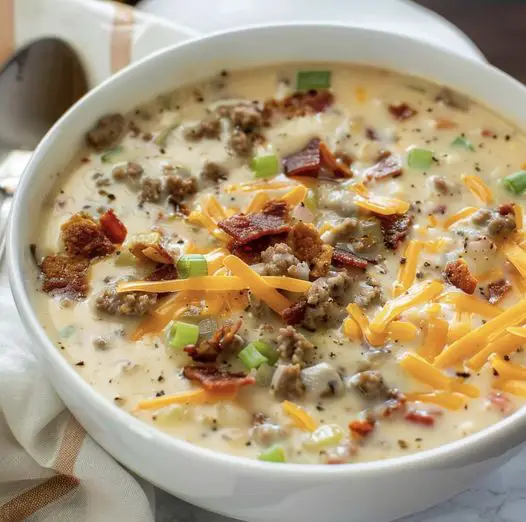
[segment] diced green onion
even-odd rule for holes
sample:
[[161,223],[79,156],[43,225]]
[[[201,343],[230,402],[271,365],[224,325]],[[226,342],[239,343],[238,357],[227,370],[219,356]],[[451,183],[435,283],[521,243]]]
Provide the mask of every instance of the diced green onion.
[[285,462],[285,453],[283,447],[279,445],[274,445],[259,454],[258,459],[262,461],[270,462],[283,463]]
[[300,90],[323,89],[328,89],[331,85],[331,71],[298,71],[297,76],[297,89]]
[[475,151],[475,148],[471,142],[465,137],[461,135],[460,135],[450,144],[454,147],[456,147],[463,148],[467,150]]
[[239,352],[238,357],[245,365],[247,368],[251,369],[258,368],[260,365],[268,363],[268,359],[261,353],[259,352],[254,343],[249,343],[245,348]]
[[267,358],[270,365],[272,365],[279,359],[279,355],[276,349],[270,344],[260,340],[257,340],[250,343],[254,345],[258,352],[260,352],[263,356]]
[[184,279],[191,277],[204,276],[208,275],[208,270],[207,261],[204,255],[200,254],[188,254],[180,257],[176,266],[179,278]]
[[199,328],[197,325],[176,321],[171,326],[168,333],[168,344],[173,348],[178,350],[190,345],[196,344],[199,337]]
[[159,146],[160,147],[165,147],[167,142],[167,139],[172,132],[180,125],[180,121],[175,121],[177,122],[172,123],[162,130],[160,132],[155,138],[154,140],[155,144]]
[[76,329],[74,325],[70,324],[62,328],[59,332],[59,336],[62,338],[68,338],[70,337],[75,333]]
[[118,162],[118,160],[117,156],[124,150],[122,146],[118,146],[112,149],[109,149],[102,154],[101,157],[101,162],[106,163],[114,163]]
[[303,442],[306,448],[317,449],[322,447],[334,445],[338,444],[343,437],[344,434],[342,429],[337,424],[330,424],[321,426],[311,433],[308,439]]
[[409,151],[407,159],[408,166],[412,168],[416,168],[421,169],[427,168],[431,166],[433,159],[433,155],[432,151],[425,149],[418,148],[414,148]]
[[514,194],[519,195],[526,191],[526,171],[522,170],[514,173],[502,179],[502,183],[506,189]]
[[251,170],[255,173],[255,179],[268,178],[273,177],[279,173],[279,161],[277,156],[273,154],[268,154],[264,155],[256,156],[252,159],[250,166]]

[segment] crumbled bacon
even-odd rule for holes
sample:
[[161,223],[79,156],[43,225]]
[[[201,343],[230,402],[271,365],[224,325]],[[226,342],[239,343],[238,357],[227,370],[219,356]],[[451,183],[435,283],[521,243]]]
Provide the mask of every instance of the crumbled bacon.
[[283,163],[284,173],[287,175],[305,175],[315,177],[318,175],[321,166],[320,139],[315,138],[308,143],[305,148],[283,159]]
[[403,172],[402,162],[399,155],[392,154],[385,157],[369,168],[365,172],[365,180],[367,181],[384,179],[390,177],[395,178],[400,176]]
[[514,214],[514,209],[513,204],[509,203],[504,203],[506,204],[502,204],[498,207],[498,211],[500,215],[505,216],[507,215]]
[[307,304],[306,300],[300,300],[284,310],[281,315],[285,323],[289,325],[296,325],[300,323],[303,319],[305,315]]
[[322,169],[327,173],[335,177],[352,177],[353,174],[346,163],[342,161],[338,161],[337,157],[330,151],[325,143],[321,142],[318,138],[314,138],[307,144],[305,148],[283,159],[284,174],[291,176],[303,175],[305,176],[318,177]]
[[481,134],[483,137],[487,137],[492,138],[496,136],[494,132],[492,130],[488,129],[482,129]]
[[477,287],[478,281],[471,273],[467,264],[463,259],[459,258],[459,259],[447,263],[444,273],[447,280],[454,286],[460,289],[467,294],[473,294]]
[[232,345],[234,339],[242,324],[240,319],[236,324],[224,324],[221,328],[217,329],[210,339],[203,339],[198,345],[190,345],[184,348],[184,351],[196,362],[215,362],[218,356]]
[[242,386],[251,385],[255,383],[254,377],[241,372],[233,373],[221,370],[215,367],[201,366],[185,366],[183,369],[183,375],[188,379],[194,381],[199,382],[205,390],[217,393],[226,393],[237,392]]
[[354,437],[362,438],[368,436],[373,430],[375,426],[374,422],[371,422],[367,420],[354,420],[349,423],[348,427]]
[[65,247],[66,252],[73,256],[83,257],[89,259],[110,254],[115,250],[115,247],[105,234],[100,225],[87,216],[80,214],[75,214],[65,223],[61,227],[61,232]]
[[261,253],[269,247],[287,240],[287,233],[286,233],[262,237],[243,245],[239,245],[234,241],[230,242],[227,247],[230,252],[244,261],[249,264],[254,264],[260,262],[261,258]]
[[285,201],[281,200],[272,200],[267,202],[263,208],[262,213],[269,215],[276,216],[282,218],[287,221],[288,217],[289,211],[289,206]]
[[404,419],[408,421],[416,424],[420,424],[426,426],[433,426],[435,422],[435,418],[429,413],[423,412],[416,410],[411,410],[405,413]]
[[246,214],[241,213],[231,216],[219,222],[218,226],[233,238],[233,247],[238,247],[252,242],[266,236],[271,236],[288,232],[290,227],[281,216],[262,212]]
[[484,294],[490,304],[496,304],[513,288],[510,282],[503,278],[492,282],[488,284],[485,290]]
[[271,99],[266,101],[264,105],[263,114],[264,119],[268,121],[273,114],[281,114],[288,118],[299,117],[324,111],[334,103],[334,96],[329,90],[311,90],[307,91],[299,91],[292,94],[281,100]]
[[127,230],[125,226],[119,218],[117,217],[111,208],[100,216],[99,221],[101,227],[104,233],[112,243],[117,244],[122,244],[126,238]]
[[77,298],[81,298],[86,297],[89,289],[88,276],[89,260],[60,255],[50,255],[45,258],[40,267],[42,272],[43,280],[42,290],[47,293],[51,293],[55,295],[65,295]]
[[452,129],[457,127],[458,126],[456,122],[451,120],[445,119],[438,119],[434,121],[435,127],[435,128],[440,130],[447,129]]
[[406,120],[412,117],[417,114],[417,111],[409,106],[407,103],[401,103],[396,105],[392,104],[387,107],[391,115],[395,117],[397,120],[402,121]]
[[488,404],[491,408],[495,409],[504,415],[507,416],[514,412],[516,408],[512,402],[507,395],[501,392],[497,391],[491,391],[488,396],[487,400]]
[[347,250],[340,248],[336,247],[333,251],[332,258],[332,263],[337,266],[341,266],[361,268],[363,269],[367,267],[368,261],[355,255],[355,254]]
[[413,216],[408,213],[403,213],[405,214],[381,215],[377,216],[380,221],[381,228],[384,239],[385,246],[390,249],[395,250],[401,242],[403,242],[409,232],[409,229],[413,221]]

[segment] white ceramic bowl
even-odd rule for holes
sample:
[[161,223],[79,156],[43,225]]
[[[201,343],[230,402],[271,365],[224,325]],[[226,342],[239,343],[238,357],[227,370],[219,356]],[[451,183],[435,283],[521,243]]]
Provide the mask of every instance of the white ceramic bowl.
[[80,101],[59,121],[42,141],[26,170],[15,199],[9,233],[9,259],[12,290],[24,323],[33,340],[33,349],[63,400],[95,440],[124,465],[160,487],[196,505],[233,517],[252,521],[353,522],[384,522],[425,508],[451,496],[468,486],[471,480],[497,467],[517,451],[526,431],[526,409],[522,410],[488,429],[437,449],[387,461],[338,466],[278,465],[242,459],[196,447],[168,436],[137,420],[97,394],[70,366],[46,336],[33,310],[28,289],[36,273],[28,246],[33,240],[37,231],[40,206],[53,181],[80,143],[86,130],[101,116],[108,112],[125,111],[179,85],[206,77],[221,68],[233,69],[262,64],[291,61],[337,61],[370,64],[421,76],[448,85],[472,96],[526,129],[526,88],[494,68],[408,38],[378,31],[325,25],[287,25],[246,29],[210,36],[167,49],[143,60],[102,84]]

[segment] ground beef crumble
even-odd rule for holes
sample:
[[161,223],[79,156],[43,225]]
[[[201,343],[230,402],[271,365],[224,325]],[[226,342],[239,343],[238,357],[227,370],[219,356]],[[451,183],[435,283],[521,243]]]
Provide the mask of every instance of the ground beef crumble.
[[305,357],[314,349],[314,345],[308,340],[292,326],[288,326],[285,328],[280,328],[277,340],[278,344],[277,350],[280,356],[280,362],[291,362],[300,366],[301,367],[305,367]]
[[299,259],[294,255],[292,250],[286,243],[277,243],[277,244],[269,247],[261,253],[261,261],[265,264],[260,275],[269,276],[281,276],[285,275],[295,277],[295,273],[297,272],[297,268],[300,263]]
[[301,378],[301,366],[298,364],[279,364],[276,369],[272,378],[270,389],[275,396],[281,399],[291,399],[289,400],[300,399],[305,394],[305,388]]
[[95,302],[95,306],[97,310],[113,315],[134,316],[143,316],[149,314],[155,306],[157,302],[157,293],[133,292],[129,292],[117,293],[115,286],[108,286],[96,296]]

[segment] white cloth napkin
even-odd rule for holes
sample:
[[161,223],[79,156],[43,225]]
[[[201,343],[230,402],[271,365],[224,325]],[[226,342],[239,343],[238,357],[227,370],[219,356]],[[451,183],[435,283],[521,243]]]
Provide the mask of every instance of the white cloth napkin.
[[28,348],[29,339],[25,335],[9,289],[5,262],[0,270],[0,522],[13,522],[25,520],[43,522],[153,522],[153,488],[136,479],[93,441],[67,410],[42,372],[37,361]]

